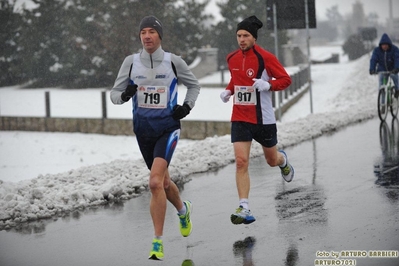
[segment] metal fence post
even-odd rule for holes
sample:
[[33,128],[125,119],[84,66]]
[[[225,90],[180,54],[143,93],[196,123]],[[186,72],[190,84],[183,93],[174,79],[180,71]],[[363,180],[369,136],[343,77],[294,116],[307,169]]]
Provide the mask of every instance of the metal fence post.
[[45,91],[45,103],[46,117],[49,118],[51,117],[50,102],[50,93],[49,91]]
[[105,119],[107,118],[107,114],[106,101],[106,91],[102,91],[101,95],[102,101],[102,118]]

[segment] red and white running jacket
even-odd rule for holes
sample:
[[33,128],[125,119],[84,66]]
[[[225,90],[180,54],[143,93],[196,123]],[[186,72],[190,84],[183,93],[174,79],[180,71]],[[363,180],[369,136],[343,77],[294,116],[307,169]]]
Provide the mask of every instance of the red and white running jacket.
[[[239,49],[229,54],[226,58],[231,75],[231,79],[226,89],[231,91],[234,102],[231,121],[238,121],[247,122],[255,124],[275,124],[276,120],[272,105],[272,91],[278,91],[286,89],[291,83],[291,79],[282,65],[274,55],[255,44],[249,51],[243,51]],[[266,91],[260,92],[252,87],[254,78],[261,79],[268,81],[271,85],[270,91]]]

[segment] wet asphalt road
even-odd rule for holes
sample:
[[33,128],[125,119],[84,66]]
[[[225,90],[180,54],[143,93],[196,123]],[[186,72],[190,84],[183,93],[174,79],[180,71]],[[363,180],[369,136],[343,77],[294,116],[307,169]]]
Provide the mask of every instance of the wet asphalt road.
[[6,266],[101,265],[107,266],[148,265],[222,265],[255,265],[259,266],[268,265],[300,266],[315,265],[317,259],[333,260],[332,252],[346,252],[364,251],[368,255],[364,257],[356,257],[351,252],[345,260],[333,261],[338,265],[374,265],[395,266],[399,265],[397,254],[395,258],[371,258],[368,251],[399,251],[399,121],[394,119],[394,133],[390,117],[386,126],[381,127],[378,118],[354,125],[325,136],[285,149],[297,173],[293,183],[283,183],[278,169],[267,166],[263,158],[252,158],[250,167],[251,183],[250,208],[258,221],[249,225],[231,225],[229,218],[238,204],[234,175],[235,165],[229,165],[215,172],[195,175],[181,190],[183,199],[190,199],[193,203],[194,211],[192,216],[194,229],[192,235],[187,238],[180,237],[177,217],[172,205],[168,205],[167,217],[164,233],[164,246],[165,258],[163,262],[147,260],[153,233],[149,210],[149,193],[123,203],[74,213],[67,217],[26,224],[18,230],[0,231],[0,265]]

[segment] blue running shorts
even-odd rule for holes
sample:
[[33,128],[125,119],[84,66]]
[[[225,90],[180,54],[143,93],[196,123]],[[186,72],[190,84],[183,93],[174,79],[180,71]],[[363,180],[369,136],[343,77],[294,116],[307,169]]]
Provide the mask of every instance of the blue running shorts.
[[171,132],[166,132],[160,136],[156,137],[136,136],[137,141],[144,160],[148,168],[151,169],[154,159],[154,158],[158,157],[162,158],[166,160],[168,165],[169,166],[173,153],[177,145],[180,135],[180,129],[177,129]]

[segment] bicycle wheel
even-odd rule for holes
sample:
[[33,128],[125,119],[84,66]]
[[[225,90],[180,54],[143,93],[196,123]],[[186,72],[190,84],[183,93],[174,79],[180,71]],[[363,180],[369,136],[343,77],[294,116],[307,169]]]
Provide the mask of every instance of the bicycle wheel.
[[378,99],[378,115],[381,121],[385,121],[386,117],[387,117],[388,111],[386,107],[387,107],[386,102],[387,104],[387,99],[384,87],[379,90]]
[[392,115],[394,118],[397,117],[399,106],[399,98],[395,98],[394,95],[395,90],[392,89],[391,100],[390,110]]

